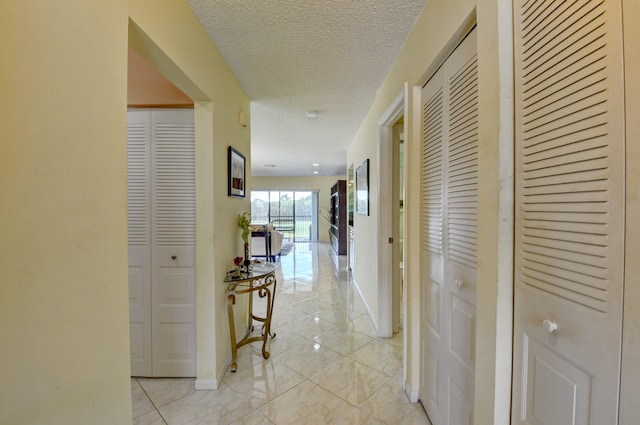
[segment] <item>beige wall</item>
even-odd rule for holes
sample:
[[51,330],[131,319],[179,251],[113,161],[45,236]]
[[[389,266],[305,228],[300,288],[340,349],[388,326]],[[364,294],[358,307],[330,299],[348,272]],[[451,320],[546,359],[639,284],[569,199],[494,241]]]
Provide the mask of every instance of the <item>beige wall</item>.
[[[377,154],[378,121],[407,82],[411,88],[405,95],[406,109],[405,162],[405,245],[406,321],[405,328],[407,348],[405,381],[407,393],[416,398],[419,387],[419,338],[421,265],[420,242],[420,88],[476,20],[477,6],[479,74],[481,122],[480,129],[480,192],[479,219],[484,224],[479,236],[477,326],[475,424],[507,424],[510,407],[511,295],[512,200],[512,148],[513,142],[511,94],[512,83],[511,46],[511,2],[496,0],[430,0],[426,5],[399,56],[382,85],[347,154],[347,163],[356,165],[369,157],[371,161],[370,188],[376,188],[378,183]],[[356,258],[376,258],[378,238],[378,194],[371,192],[370,217],[355,215],[355,226],[358,230],[355,244]],[[374,315],[379,315],[377,268],[356,261],[354,277]]]
[[249,101],[184,0],[114,0],[107,3],[67,0],[54,2],[3,2],[0,8],[2,66],[0,73],[3,124],[0,128],[0,328],[1,424],[131,424],[129,359],[126,187],[127,48],[128,44],[196,102],[197,222],[197,263],[198,383],[202,388],[215,386],[230,357],[224,287],[219,280],[242,244],[235,222],[237,213],[249,208],[249,199],[228,199],[226,162],[228,140],[249,157],[249,130],[237,125],[239,111],[249,114]]
[[2,60],[0,67],[1,117],[0,140],[0,423],[5,424],[126,424],[131,422],[128,314],[126,188],[126,123],[127,1],[91,2],[84,0],[66,0],[62,2],[1,2],[0,7],[0,49]]
[[329,224],[331,188],[339,179],[345,180],[346,176],[323,176],[301,177],[262,177],[254,176],[251,182],[251,190],[319,190],[318,200],[319,214],[318,233],[319,242],[329,242]]

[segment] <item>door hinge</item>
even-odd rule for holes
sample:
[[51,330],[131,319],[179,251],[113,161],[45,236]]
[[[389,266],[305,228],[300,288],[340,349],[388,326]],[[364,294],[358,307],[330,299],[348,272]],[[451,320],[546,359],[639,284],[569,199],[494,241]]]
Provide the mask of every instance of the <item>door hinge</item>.
[[391,237],[389,237],[388,240],[389,243],[393,243],[393,238]]

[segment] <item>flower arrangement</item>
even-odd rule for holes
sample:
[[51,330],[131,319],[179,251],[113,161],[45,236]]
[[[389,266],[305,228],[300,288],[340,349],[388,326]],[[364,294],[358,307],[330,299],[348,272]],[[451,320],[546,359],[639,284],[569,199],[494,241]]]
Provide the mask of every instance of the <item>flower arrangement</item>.
[[250,263],[251,263],[250,259],[249,246],[248,240],[251,233],[250,222],[250,214],[246,211],[237,216],[237,223],[242,231],[242,238],[244,242],[244,254],[245,258],[243,263],[241,256],[236,258],[240,258],[240,262],[245,266],[245,269],[248,273]]
[[245,211],[244,213],[238,215],[237,219],[237,223],[238,225],[242,230],[242,238],[245,244],[249,243],[248,242],[248,239],[251,232],[250,227],[250,215],[249,213]]
[[243,257],[238,256],[233,259],[234,266],[235,264],[235,269],[232,270],[228,272],[228,274],[232,279],[236,279],[241,277],[242,275]]

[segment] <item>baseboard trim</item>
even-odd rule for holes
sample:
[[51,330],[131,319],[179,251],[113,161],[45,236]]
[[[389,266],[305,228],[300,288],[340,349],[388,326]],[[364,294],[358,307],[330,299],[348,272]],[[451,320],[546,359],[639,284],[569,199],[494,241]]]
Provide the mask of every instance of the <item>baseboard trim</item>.
[[404,386],[404,390],[411,403],[417,403],[419,400],[419,393],[416,391],[412,391],[412,390],[409,385],[405,382]]
[[231,363],[231,358],[229,357],[224,367],[218,372],[218,376],[214,379],[208,378],[210,379],[196,379],[195,384],[195,390],[216,390],[219,388],[219,384],[223,381],[224,376],[229,367]]
[[380,335],[378,322],[374,316],[373,316],[370,308],[364,296],[363,295],[361,290],[355,279],[356,278],[351,277],[352,282],[358,293],[360,297],[360,298],[364,305],[368,315],[372,321],[375,329],[378,336]]
[[230,354],[226,361],[224,366],[219,372],[217,377],[217,381],[220,383],[222,382],[225,374],[228,369],[230,368],[232,361],[231,355]]
[[218,388],[218,380],[216,379],[196,379],[195,384],[195,389],[198,390],[217,390]]

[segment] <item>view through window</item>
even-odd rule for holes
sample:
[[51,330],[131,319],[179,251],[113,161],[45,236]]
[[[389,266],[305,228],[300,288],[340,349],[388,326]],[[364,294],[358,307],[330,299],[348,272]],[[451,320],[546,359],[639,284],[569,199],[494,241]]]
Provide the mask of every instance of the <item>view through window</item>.
[[251,218],[252,224],[261,224],[272,223],[275,229],[283,233],[285,237],[297,242],[304,241],[317,241],[317,219],[318,191],[251,191]]

